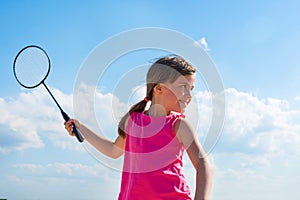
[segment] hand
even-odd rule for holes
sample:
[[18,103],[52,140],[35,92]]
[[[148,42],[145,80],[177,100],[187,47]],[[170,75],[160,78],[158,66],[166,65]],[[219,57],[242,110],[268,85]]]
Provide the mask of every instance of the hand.
[[69,135],[74,136],[75,136],[74,131],[73,133],[74,125],[75,124],[78,122],[74,119],[72,119],[68,120],[68,121],[64,123],[65,129],[68,131]]

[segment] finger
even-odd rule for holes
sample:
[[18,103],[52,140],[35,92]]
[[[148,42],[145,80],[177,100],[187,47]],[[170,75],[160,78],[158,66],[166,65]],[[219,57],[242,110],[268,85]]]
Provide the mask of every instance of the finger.
[[68,125],[73,123],[73,120],[71,119],[67,120],[69,121],[64,122],[64,125]]
[[64,122],[65,129],[66,129],[70,136],[75,136],[74,131],[75,123],[78,122],[74,119],[70,119],[66,122]]
[[74,121],[75,120],[72,119],[68,120],[68,121],[64,123],[64,125],[66,129],[71,126],[73,126],[74,122]]
[[68,127],[69,131],[68,129],[69,135],[74,136],[75,136],[74,131],[74,124],[73,123],[69,125],[71,126]]
[[65,128],[68,132],[70,128],[71,128],[72,124],[65,124]]
[[72,133],[74,128],[74,126],[71,122],[71,124],[67,123],[65,125],[65,129],[70,133]]
[[71,124],[69,125],[67,130],[69,131],[67,132],[73,132],[74,127],[73,124]]

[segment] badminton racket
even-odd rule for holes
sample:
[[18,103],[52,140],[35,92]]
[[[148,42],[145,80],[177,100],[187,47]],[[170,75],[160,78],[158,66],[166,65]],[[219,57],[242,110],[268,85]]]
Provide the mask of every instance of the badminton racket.
[[[59,104],[50,90],[45,83],[45,81],[50,72],[51,65],[50,63],[50,59],[48,55],[45,50],[38,46],[34,45],[29,45],[20,50],[16,56],[14,60],[13,67],[13,72],[15,77],[17,81],[21,86],[25,88],[32,89],[37,87],[42,84],[46,89],[52,98],[59,109],[63,118],[66,122],[71,118],[64,111]],[[84,139],[77,128],[74,123],[73,125],[74,127],[73,132],[79,142],[83,142]]]

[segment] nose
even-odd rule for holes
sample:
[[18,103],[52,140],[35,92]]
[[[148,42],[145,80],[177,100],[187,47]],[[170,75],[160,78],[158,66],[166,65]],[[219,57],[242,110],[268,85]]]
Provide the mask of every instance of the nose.
[[185,96],[188,101],[189,102],[190,102],[192,98],[191,91],[192,90],[186,90],[185,92]]
[[185,96],[192,98],[191,97],[191,90],[187,88],[186,88],[185,92]]

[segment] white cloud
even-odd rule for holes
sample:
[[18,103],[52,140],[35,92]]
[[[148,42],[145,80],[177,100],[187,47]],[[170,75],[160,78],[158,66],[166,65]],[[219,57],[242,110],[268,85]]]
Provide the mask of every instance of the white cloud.
[[296,101],[300,101],[300,96],[297,96],[293,99]]
[[200,38],[199,40],[194,42],[194,45],[197,47],[201,47],[206,51],[210,51],[209,46],[208,48],[208,44],[205,37]]
[[[0,153],[6,153],[12,150],[18,150],[22,151],[28,148],[40,148],[44,145],[38,133],[36,128],[35,121],[38,120],[45,119],[51,110],[46,108],[47,104],[43,95],[37,91],[33,91],[35,92],[29,93],[22,92],[16,99],[4,99],[0,98],[0,120],[1,140]],[[34,115],[36,118],[29,118]],[[41,116],[44,115],[44,117]]]
[[238,91],[234,89],[228,89],[225,91],[226,95],[226,100],[227,106],[226,111],[226,120],[223,132],[218,149],[220,151],[252,153],[279,153],[283,154],[292,153],[300,154],[300,149],[299,145],[300,139],[300,123],[295,120],[300,118],[300,110],[290,108],[288,101],[279,99],[260,99],[250,94]]
[[23,172],[25,174],[33,174],[36,176],[58,176],[63,175],[61,176],[66,177],[70,176],[75,177],[98,178],[104,176],[99,172],[103,170],[103,166],[99,165],[86,165],[79,163],[64,163],[54,162],[56,163],[42,164],[34,164],[30,163],[20,164],[16,164],[12,167],[19,169],[18,170]]
[[[70,163],[55,162],[51,163],[42,164],[30,163],[14,164],[6,174],[2,178],[0,182],[2,194],[9,199],[18,199],[26,197],[30,199],[53,199],[53,194],[60,199],[99,199],[99,197],[106,199],[116,199],[118,194],[120,182],[120,173],[109,169],[99,164],[91,164],[91,165],[79,163]],[[19,191],[16,194],[15,191]],[[32,191],[36,191],[33,194]]]
[[[226,120],[221,138],[212,153],[215,161],[215,176],[216,182],[214,195],[218,196],[230,188],[223,186],[230,184],[246,192],[246,188],[234,183],[238,181],[245,185],[254,185],[258,182],[256,189],[262,186],[273,185],[270,189],[264,192],[276,191],[277,185],[272,183],[277,180],[286,183],[293,183],[291,178],[286,176],[288,170],[299,168],[300,142],[300,109],[290,106],[290,102],[286,100],[273,98],[261,99],[251,94],[231,89],[225,89],[226,99]],[[0,98],[0,110],[2,114],[0,118],[0,153],[7,153],[11,151],[23,151],[29,148],[41,148],[46,144],[42,141],[46,138],[59,148],[68,149],[82,150],[75,139],[70,139],[63,127],[63,121],[56,107],[46,92],[42,89],[23,92],[14,99]],[[107,180],[111,182],[111,170],[101,165],[87,165],[83,164],[54,162],[47,164],[15,164],[14,169],[23,174],[20,176],[9,174],[8,179],[18,185],[28,183],[46,181],[53,183],[53,186],[59,184],[67,184],[73,181],[82,181],[82,185],[86,184],[85,180]],[[97,124],[104,132],[105,136],[116,138],[116,124],[119,118],[128,108],[127,102],[121,102],[110,93],[104,94],[87,86],[82,92],[80,100],[80,120],[92,124],[91,114],[96,116]],[[211,94],[207,92],[196,92],[194,99],[198,105],[198,124],[201,131],[198,138],[202,139],[209,127],[212,110]],[[54,88],[53,93],[67,112],[72,115],[73,103],[72,95],[67,95]],[[185,170],[189,183],[194,191],[195,174],[191,164],[187,164],[188,160],[185,160]],[[142,89],[135,88],[130,103],[143,97]],[[91,102],[87,97],[92,92],[95,106],[91,106]],[[186,114],[194,115],[194,107]],[[274,173],[284,178],[279,180]],[[113,180],[119,184],[119,177]],[[296,177],[300,177],[299,173],[294,173]],[[119,187],[115,187],[116,192]],[[233,195],[231,199],[237,197]]]
[[[269,98],[265,99],[260,99],[248,93],[238,91],[234,89],[225,89],[226,101],[226,120],[220,140],[216,147],[216,151],[221,152],[234,152],[267,154],[271,153],[284,154],[291,153],[300,155],[300,125],[299,121],[300,117],[300,110],[296,108],[291,108],[287,100]],[[46,92],[41,88],[20,93],[15,99],[8,99],[0,98],[0,110],[2,114],[0,117],[0,126],[1,138],[0,153],[7,153],[13,150],[23,151],[29,148],[42,148],[44,145],[43,138],[49,138],[58,148],[67,149],[83,150],[80,146],[76,145],[76,140],[69,137],[63,127],[63,120],[58,110]],[[94,88],[86,85],[78,97],[80,106],[76,108],[79,119],[91,126],[96,132],[99,127],[103,134],[113,139],[117,136],[116,127],[119,119],[125,113],[132,102],[122,102],[111,93],[103,94]],[[195,99],[198,106],[198,127],[201,133],[200,138],[204,136],[209,127],[211,119],[212,111],[211,94],[208,92],[196,92]],[[53,92],[63,108],[72,116],[72,95],[67,95],[54,88]],[[134,89],[132,99],[138,99],[142,98],[143,94],[140,89]],[[88,97],[93,94],[93,103]],[[193,114],[196,111],[193,109],[187,112]]]
[[75,112],[76,117],[82,122],[87,125],[93,130],[98,133],[109,137],[112,139],[117,136],[117,125],[121,117],[128,111],[129,107],[126,103],[121,102],[118,98],[111,93],[103,94],[99,91],[93,86],[91,86],[84,84],[82,84],[76,92],[74,102],[75,102],[73,107]]
[[[248,196],[253,198],[255,194],[255,199],[259,200],[270,199],[284,199],[284,197],[291,199],[298,193],[299,183],[299,175],[298,171],[299,165],[299,158],[296,156],[290,157],[274,155],[255,155],[240,153],[214,153],[214,158],[216,163],[214,171],[214,186],[213,199],[218,199],[222,197],[222,199],[244,199]],[[288,166],[286,162],[290,162],[293,166]]]
[[[59,110],[55,105],[51,98],[44,88],[40,87],[33,90],[25,90],[22,92],[15,98],[6,99],[0,98],[0,111],[2,114],[0,117],[0,135],[1,139],[0,146],[0,153],[8,153],[12,151],[23,151],[29,148],[42,148],[45,146],[43,139],[47,138],[48,139],[57,145],[64,143],[70,142],[70,138],[63,127],[63,119],[59,112]],[[69,111],[72,104],[68,105],[67,102],[71,102],[71,96],[63,94],[58,89],[53,89],[53,93],[61,104],[62,107],[66,107]],[[74,144],[68,146],[73,149]]]
[[[0,153],[5,154],[14,151],[23,151],[29,148],[43,148],[45,145],[43,140],[50,140],[53,144],[59,148],[80,151],[84,149],[77,143],[76,139],[70,138],[63,126],[63,119],[57,107],[49,95],[42,86],[33,90],[25,90],[19,94],[16,98],[0,98]],[[88,125],[95,131],[99,131],[100,127],[101,133],[112,138],[116,138],[116,126],[120,117],[127,111],[128,106],[121,102],[111,94],[102,94],[101,92],[95,91],[93,87],[87,86],[81,91],[79,98],[80,105],[77,109],[79,115],[75,116]],[[59,89],[51,88],[53,94],[63,109],[72,117],[73,115],[73,95],[64,94]],[[93,103],[88,97],[93,94]]]

